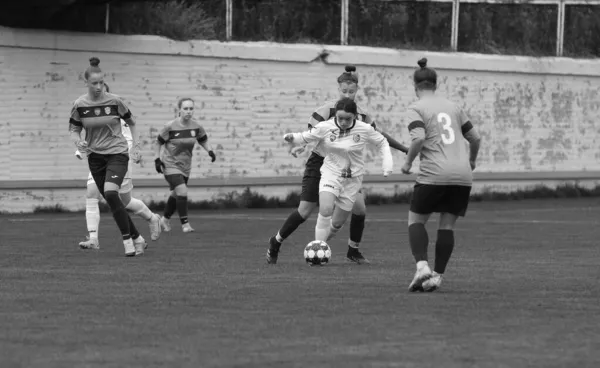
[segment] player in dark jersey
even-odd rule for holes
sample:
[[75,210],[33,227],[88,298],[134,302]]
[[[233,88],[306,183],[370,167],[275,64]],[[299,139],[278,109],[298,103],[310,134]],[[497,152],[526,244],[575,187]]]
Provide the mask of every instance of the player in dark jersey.
[[[131,153],[134,157],[139,156],[139,141],[135,122],[129,109],[120,97],[105,91],[103,73],[99,67],[100,59],[93,57],[84,74],[88,88],[88,92],[77,99],[73,105],[69,125],[71,139],[79,151],[87,153],[89,169],[99,190],[111,209],[114,218],[121,232],[126,256],[142,255],[147,245],[132,222],[119,196],[119,190],[128,170],[130,149],[126,139],[122,133],[121,118],[125,121],[130,128],[133,139]],[[85,139],[81,139],[81,133],[84,128],[86,132]]]
[[[475,168],[481,140],[480,136],[461,107],[449,100],[435,94],[437,86],[437,74],[435,70],[427,67],[427,58],[418,61],[419,68],[414,72],[413,79],[418,100],[408,108],[408,127],[412,142],[401,172],[409,175],[415,157],[420,156],[420,169],[415,184],[408,217],[408,229],[410,246],[416,262],[417,270],[409,288],[409,292],[422,291],[433,291],[440,287],[444,273],[454,247],[454,227],[458,218],[466,215],[473,178],[472,172]],[[428,264],[428,235],[425,225],[433,212],[440,214],[435,251],[435,262],[433,274]],[[464,138],[470,143],[467,148]]]
[[[302,181],[301,200],[298,209],[290,214],[276,235],[271,237],[269,241],[270,245],[267,255],[267,262],[274,265],[277,261],[279,252],[282,242],[288,237],[308,218],[318,205],[319,193],[319,184],[321,177],[321,167],[325,158],[318,145],[312,148],[311,154],[307,161]],[[366,214],[366,208],[362,191],[356,198],[352,212],[350,224],[350,238],[348,243],[347,260],[360,264],[368,262],[359,250],[359,245],[362,239]],[[355,66],[346,66],[345,72],[340,75],[337,80],[340,94],[340,98],[346,98],[355,99],[358,88],[358,79]],[[309,130],[321,122],[328,120],[335,115],[335,105],[337,100],[327,102],[312,114],[308,124]],[[378,130],[370,115],[358,106],[358,120],[370,124],[384,136],[391,147],[407,153],[407,148],[385,133]],[[294,157],[305,148],[291,150]]]
[[178,101],[179,117],[165,124],[155,142],[155,151],[156,155],[155,164],[156,171],[163,174],[170,187],[170,193],[161,222],[162,230],[168,233],[171,229],[170,218],[177,209],[184,233],[193,232],[194,230],[189,223],[187,209],[188,189],[187,185],[191,171],[191,165],[195,143],[199,143],[208,153],[212,162],[216,161],[216,156],[208,140],[208,136],[203,128],[193,117],[195,104],[191,98],[183,98]]

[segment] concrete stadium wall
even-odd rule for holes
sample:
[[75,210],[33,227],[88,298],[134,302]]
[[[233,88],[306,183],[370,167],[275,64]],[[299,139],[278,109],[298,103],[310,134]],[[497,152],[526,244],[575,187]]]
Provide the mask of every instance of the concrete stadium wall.
[[[409,142],[408,133],[403,116],[406,107],[415,100],[411,77],[418,58],[426,56],[441,75],[439,91],[462,104],[484,137],[477,173],[477,191],[485,187],[512,188],[541,182],[554,183],[577,181],[593,184],[600,178],[600,126],[596,122],[600,116],[600,61],[407,51],[364,47],[199,41],[177,42],[154,36],[130,36],[68,33],[0,28],[0,211],[12,212],[31,211],[34,207],[60,203],[71,209],[81,209],[87,169],[85,162],[75,159],[67,130],[71,102],[85,92],[83,74],[90,56],[98,56],[112,90],[126,99],[137,118],[142,135],[144,160],[134,171],[135,192],[146,199],[162,200],[166,194],[165,182],[154,170],[150,143],[164,123],[175,116],[175,103],[180,96],[192,96],[198,103],[197,117],[202,119],[219,159],[212,165],[202,149],[197,150],[191,183],[193,199],[205,199],[249,186],[268,195],[283,195],[298,188],[305,160],[290,157],[281,138],[284,132],[303,130],[312,111],[326,100],[337,98],[336,79],[345,64],[357,64],[362,89],[357,101],[374,115],[379,126],[400,141]],[[408,188],[413,178],[397,174],[385,180],[379,176],[380,159],[376,157],[369,162],[366,190],[390,193]],[[403,154],[395,153],[397,173],[403,161]]]

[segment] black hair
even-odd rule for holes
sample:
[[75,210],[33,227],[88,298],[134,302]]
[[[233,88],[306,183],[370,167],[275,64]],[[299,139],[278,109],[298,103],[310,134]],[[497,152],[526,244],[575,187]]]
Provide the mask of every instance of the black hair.
[[96,57],[90,57],[89,62],[90,66],[86,69],[84,74],[86,81],[92,73],[102,73],[102,71],[99,67],[100,61],[100,59]]
[[335,112],[340,111],[342,111],[354,114],[354,115],[358,115],[357,107],[356,102],[349,98],[341,98],[335,105]]
[[106,92],[109,93],[110,93],[110,89],[108,84],[106,83],[104,83],[104,87]]
[[437,75],[436,71],[432,68],[427,67],[427,58],[423,58],[418,61],[419,69],[415,70],[413,77],[414,84],[417,89],[426,90],[435,90],[437,87]]
[[345,83],[354,83],[358,84],[358,77],[356,73],[356,67],[354,66],[349,65],[345,67],[345,72],[342,73],[337,79],[338,84]]

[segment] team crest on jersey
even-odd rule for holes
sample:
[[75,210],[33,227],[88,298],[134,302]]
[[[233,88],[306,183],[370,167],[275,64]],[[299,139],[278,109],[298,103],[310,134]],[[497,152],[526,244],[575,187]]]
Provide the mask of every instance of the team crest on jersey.
[[101,112],[101,109],[97,108],[94,110],[94,114],[97,116],[99,116]]
[[333,142],[335,141],[337,137],[333,134],[331,135],[330,135],[329,139],[332,143]]
[[360,140],[361,139],[359,134],[355,134],[353,138],[354,142],[358,143]]
[[105,107],[105,111],[104,109],[106,115],[110,115],[111,111],[111,108],[109,107]]

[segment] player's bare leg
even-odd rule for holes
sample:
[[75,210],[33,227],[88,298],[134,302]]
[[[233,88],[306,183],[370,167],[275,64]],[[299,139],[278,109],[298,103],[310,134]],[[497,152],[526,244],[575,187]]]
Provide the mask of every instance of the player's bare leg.
[[79,243],[80,249],[99,249],[99,243],[98,232],[100,219],[99,200],[101,195],[94,181],[92,181],[87,185],[86,196],[86,222],[88,233],[86,240]]
[[334,193],[323,191],[319,193],[319,212],[315,229],[315,240],[319,240],[327,242],[330,237],[330,233],[332,228],[332,217],[334,213],[336,196]]
[[347,211],[337,206],[336,206],[333,211],[331,218],[329,232],[326,240],[327,242],[332,239],[341,229],[347,220],[351,212],[352,211]]
[[131,190],[126,192],[120,192],[120,197],[122,201],[125,206],[126,210],[137,215],[143,219],[148,223],[151,236],[151,240],[155,241],[159,239],[161,232],[160,220],[160,216],[154,213],[146,206],[144,202],[136,198],[132,197]]
[[424,291],[423,283],[432,277],[432,273],[428,263],[428,255],[427,251],[429,239],[425,226],[431,214],[418,214],[409,210],[408,223],[409,240],[412,253],[415,259],[417,269],[414,277],[409,286],[409,292]]
[[187,202],[188,198],[188,189],[185,184],[181,184],[173,188],[176,196],[176,202],[178,214],[182,225],[182,229],[184,233],[194,232],[194,230],[189,223],[188,218],[188,206]]
[[454,229],[458,216],[450,213],[441,213],[440,216],[436,242],[434,271],[431,278],[423,283],[424,290],[430,292],[438,289],[441,285],[443,276],[453,251],[454,247]]
[[362,239],[365,224],[366,212],[366,206],[363,192],[359,192],[356,198],[352,212],[350,224],[350,237],[348,243],[348,249],[346,257],[348,261],[354,262],[358,264],[366,264],[370,263],[362,254],[359,249],[359,246]]
[[267,252],[267,263],[272,264],[276,264],[281,246],[284,240],[292,234],[312,213],[317,207],[317,202],[300,201],[299,207],[290,214],[277,234],[269,239],[269,249]]
[[111,182],[104,182],[104,197],[111,209],[115,221],[121,232],[123,239],[123,243],[125,251],[125,255],[129,257],[142,254],[146,244],[145,240],[140,235],[128,214],[118,193],[119,185]]

